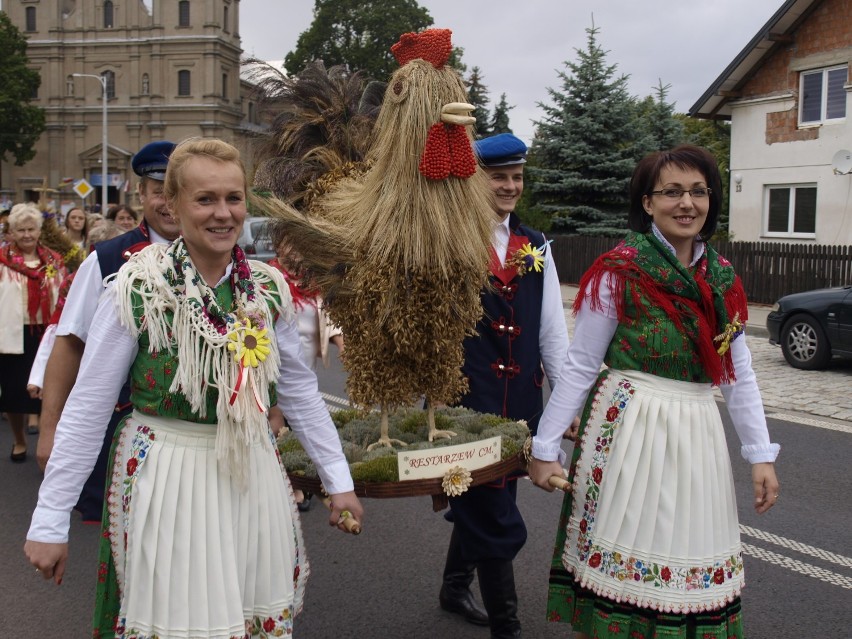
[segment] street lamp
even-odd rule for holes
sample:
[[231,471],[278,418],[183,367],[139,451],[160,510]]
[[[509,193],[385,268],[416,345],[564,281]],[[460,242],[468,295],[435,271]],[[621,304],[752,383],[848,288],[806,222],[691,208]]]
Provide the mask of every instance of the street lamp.
[[107,89],[107,79],[106,75],[101,75],[77,73],[73,73],[72,77],[84,77],[93,78],[99,81],[102,86],[102,186],[102,194],[101,213],[105,215],[108,200],[107,195],[108,191],[107,186],[108,171],[107,162],[108,135],[107,122],[107,104],[108,100]]

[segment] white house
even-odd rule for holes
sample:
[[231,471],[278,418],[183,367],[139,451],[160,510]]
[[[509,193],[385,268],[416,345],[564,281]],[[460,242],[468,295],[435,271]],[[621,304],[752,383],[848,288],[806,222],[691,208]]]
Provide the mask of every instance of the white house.
[[737,241],[776,241],[830,245],[852,245],[852,83],[849,70],[852,59],[852,0],[787,0],[692,107],[689,116],[731,120],[730,195],[730,230]]

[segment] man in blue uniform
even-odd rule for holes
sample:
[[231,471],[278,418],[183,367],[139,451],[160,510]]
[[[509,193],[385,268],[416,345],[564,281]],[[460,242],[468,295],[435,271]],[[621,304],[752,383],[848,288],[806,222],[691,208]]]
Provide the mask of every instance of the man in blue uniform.
[[[567,353],[568,339],[559,282],[547,242],[541,233],[523,225],[513,211],[523,191],[523,172],[527,148],[523,141],[511,134],[501,134],[475,142],[475,152],[488,176],[494,196],[495,226],[492,238],[490,274],[491,289],[482,291],[484,314],[477,326],[477,335],[466,339],[463,371],[469,381],[469,391],[459,403],[474,410],[526,421],[533,434],[543,409],[542,385],[546,374],[551,387],[556,383]],[[512,561],[526,541],[526,528],[516,504],[517,477],[507,477],[492,484],[475,487],[450,500],[448,518],[454,525],[449,546],[439,602],[443,609],[460,614],[471,623],[490,626],[492,639],[521,637]],[[475,568],[478,574],[485,611],[479,606],[470,590]],[[523,258],[528,255],[529,268],[518,267]],[[540,253],[543,260],[536,269],[535,255]]]
[[[169,156],[176,145],[167,141],[155,141],[144,146],[132,159],[132,168],[139,178],[138,192],[143,211],[143,220],[137,228],[114,238],[97,244],[75,274],[57,329],[57,337],[45,372],[44,395],[37,452],[39,465],[44,469],[52,449],[56,425],[75,381],[90,327],[104,286],[104,278],[117,272],[132,254],[153,243],[168,243],[180,235],[177,223],[168,211],[163,193],[163,184]],[[106,433],[101,453],[95,467],[85,485],[75,508],[81,513],[84,522],[101,522],[108,454],[116,424],[130,412],[129,386],[125,384]]]

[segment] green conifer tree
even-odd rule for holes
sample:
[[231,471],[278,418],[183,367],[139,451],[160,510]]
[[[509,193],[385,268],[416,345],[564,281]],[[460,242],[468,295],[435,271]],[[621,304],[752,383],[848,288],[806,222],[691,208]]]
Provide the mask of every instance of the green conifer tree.
[[495,107],[490,122],[489,131],[491,136],[503,133],[514,133],[510,127],[509,116],[509,111],[515,107],[507,104],[506,93],[502,93],[499,101]]
[[684,142],[685,136],[683,124],[675,115],[675,104],[667,101],[668,94],[671,84],[663,85],[660,79],[658,84],[654,89],[654,95],[646,97],[639,105],[639,116],[651,141],[653,150],[663,150],[670,149]]
[[488,108],[489,100],[487,87],[483,83],[484,79],[479,66],[473,66],[470,75],[465,81],[468,93],[468,102],[475,107],[472,115],[476,120],[475,129],[478,137],[488,137],[489,133],[489,113]]
[[607,53],[597,42],[598,29],[593,26],[587,29],[587,48],[577,50],[578,62],[565,61],[566,71],[558,72],[562,82],[561,90],[548,88],[552,103],[539,105],[545,112],[545,118],[538,123],[531,151],[536,165],[529,168],[533,205],[553,218],[553,229],[559,232],[592,235],[618,236],[625,232],[628,206],[628,183],[636,162],[649,148],[649,142],[637,122],[637,102],[627,91],[628,75],[615,76],[617,65],[608,65],[606,59]]

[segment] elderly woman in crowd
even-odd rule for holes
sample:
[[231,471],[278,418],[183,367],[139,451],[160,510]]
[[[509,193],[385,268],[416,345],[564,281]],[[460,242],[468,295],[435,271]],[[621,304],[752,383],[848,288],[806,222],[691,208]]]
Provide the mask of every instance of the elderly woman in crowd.
[[39,239],[43,218],[37,207],[32,204],[18,204],[13,207],[9,216],[8,243],[0,249],[0,410],[8,414],[14,437],[11,460],[22,463],[27,457],[27,444],[25,436],[26,415],[40,413],[40,401],[30,397],[27,391],[27,380],[42,335],[57,302],[59,286],[67,273],[61,255],[40,244]]

